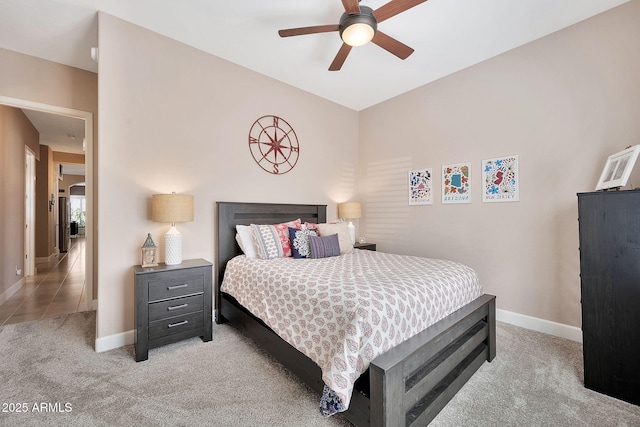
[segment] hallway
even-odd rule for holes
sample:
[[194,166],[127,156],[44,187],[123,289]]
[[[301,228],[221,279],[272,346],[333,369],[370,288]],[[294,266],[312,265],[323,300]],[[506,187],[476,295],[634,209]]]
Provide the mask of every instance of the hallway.
[[37,275],[27,278],[24,286],[0,306],[0,326],[5,325],[61,315],[85,310],[85,236],[79,236],[71,239],[71,244],[68,252],[59,254],[52,262],[36,263]]

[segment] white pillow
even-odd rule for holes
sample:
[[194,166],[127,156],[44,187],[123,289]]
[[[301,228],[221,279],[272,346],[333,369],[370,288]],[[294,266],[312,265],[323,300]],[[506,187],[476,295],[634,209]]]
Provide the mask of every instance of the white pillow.
[[240,225],[236,225],[236,240],[244,253],[248,258],[257,258],[257,249],[255,245],[253,237],[253,233],[250,226]]
[[353,246],[348,229],[348,224],[345,222],[341,222],[339,223],[331,223],[317,224],[317,226],[320,236],[329,236],[337,233],[340,247],[340,254],[344,254],[353,252]]

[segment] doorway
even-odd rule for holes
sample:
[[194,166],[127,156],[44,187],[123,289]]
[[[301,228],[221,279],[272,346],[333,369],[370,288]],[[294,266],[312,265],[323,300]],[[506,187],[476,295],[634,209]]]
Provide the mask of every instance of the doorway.
[[[80,119],[84,121],[85,139],[85,161],[86,177],[85,181],[86,197],[86,203],[85,234],[80,243],[83,251],[82,257],[78,257],[75,262],[81,263],[85,278],[86,284],[83,291],[85,294],[82,306],[77,311],[93,310],[95,306],[93,298],[95,293],[93,288],[94,282],[93,272],[94,247],[93,218],[94,206],[93,153],[94,149],[93,132],[93,113],[29,101],[0,96],[0,104],[15,108],[31,110]],[[33,276],[38,273],[35,263],[35,226],[29,227],[31,209],[27,209],[29,201],[25,201],[25,256],[23,270],[25,277]],[[35,154],[25,152],[25,168],[29,170],[29,162],[32,162],[33,171],[35,175]],[[28,199],[29,186],[27,182],[27,175],[31,172],[25,171],[25,191]],[[26,232],[28,228],[30,233]]]

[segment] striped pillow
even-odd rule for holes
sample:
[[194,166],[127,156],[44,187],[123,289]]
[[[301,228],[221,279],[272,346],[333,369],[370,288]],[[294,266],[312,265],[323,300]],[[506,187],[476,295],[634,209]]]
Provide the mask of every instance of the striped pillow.
[[283,250],[278,232],[275,226],[271,225],[260,225],[252,224],[250,225],[257,250],[258,258],[265,259],[283,258]]
[[316,236],[310,235],[309,239],[311,251],[311,258],[322,258],[336,256],[340,256],[340,248],[338,236],[337,234],[326,236]]

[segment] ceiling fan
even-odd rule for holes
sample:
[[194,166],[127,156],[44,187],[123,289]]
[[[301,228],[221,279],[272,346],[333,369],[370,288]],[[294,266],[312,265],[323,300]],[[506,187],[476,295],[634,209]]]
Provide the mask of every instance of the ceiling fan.
[[428,0],[392,0],[375,10],[368,7],[359,5],[359,0],[342,0],[345,11],[342,15],[338,25],[323,25],[279,30],[280,37],[286,37],[327,32],[339,31],[343,44],[330,66],[328,71],[336,71],[340,70],[352,48],[366,44],[370,41],[379,46],[403,60],[413,53],[414,49],[385,34],[377,29],[378,24],[411,8],[427,1]]

